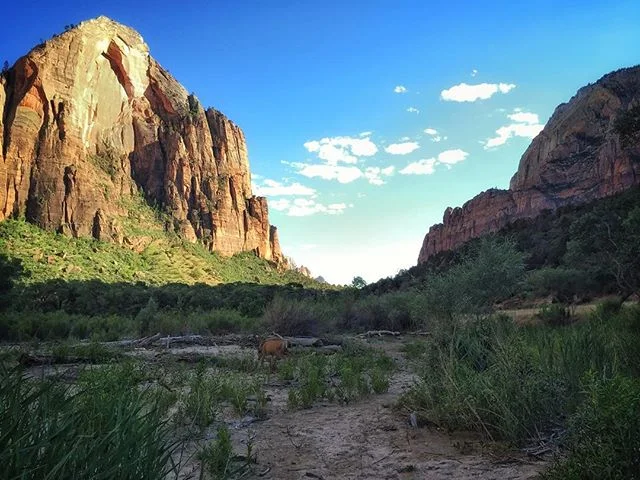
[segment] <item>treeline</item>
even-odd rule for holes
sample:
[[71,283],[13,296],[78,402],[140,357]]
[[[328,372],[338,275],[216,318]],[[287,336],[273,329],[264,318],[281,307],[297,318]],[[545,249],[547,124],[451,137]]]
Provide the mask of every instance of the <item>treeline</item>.
[[[212,334],[245,331],[251,332],[270,331],[293,335],[315,335],[340,331],[357,332],[382,329],[404,331],[424,328],[434,316],[487,313],[495,302],[510,297],[524,277],[524,263],[513,243],[489,238],[477,244],[460,263],[446,272],[431,276],[419,286],[377,295],[353,288],[338,290],[317,290],[305,288],[298,284],[272,285],[237,283],[214,286],[174,284],[155,286],[139,283],[106,283],[99,281],[69,281],[57,280],[11,287],[11,282],[5,282],[5,291],[0,304],[3,310],[0,319],[0,339],[14,341],[37,339],[89,338],[105,340],[160,332],[164,334]],[[6,260],[0,263],[0,269],[19,275],[19,264]]]

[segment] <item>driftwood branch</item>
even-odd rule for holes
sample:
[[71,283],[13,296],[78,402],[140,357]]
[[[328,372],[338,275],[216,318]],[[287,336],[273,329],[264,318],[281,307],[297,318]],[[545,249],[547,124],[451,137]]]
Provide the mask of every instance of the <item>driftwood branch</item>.
[[386,330],[378,330],[374,331],[368,331],[364,333],[359,334],[358,337],[361,338],[367,337],[388,335],[389,336],[399,336],[401,332]]

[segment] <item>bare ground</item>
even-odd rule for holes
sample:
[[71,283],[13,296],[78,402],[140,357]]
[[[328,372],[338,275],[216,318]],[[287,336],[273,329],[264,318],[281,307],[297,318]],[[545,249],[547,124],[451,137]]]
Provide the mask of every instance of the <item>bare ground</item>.
[[484,445],[477,436],[470,434],[451,435],[432,429],[411,427],[408,418],[391,408],[400,395],[414,383],[415,377],[409,372],[400,352],[401,340],[388,340],[379,345],[398,361],[399,367],[391,380],[389,391],[349,405],[321,404],[306,410],[286,411],[286,385],[271,384],[267,388],[272,399],[269,418],[265,421],[234,429],[234,439],[240,450],[246,449],[245,443],[248,436],[255,435],[253,447],[257,455],[256,478],[280,480],[299,479],[496,479],[502,480],[534,478],[547,464],[514,451],[497,453],[495,446]]
[[[448,434],[433,428],[413,428],[407,415],[392,408],[400,396],[418,379],[410,370],[400,349],[407,338],[388,338],[383,340],[374,339],[367,341],[394,358],[398,366],[390,381],[389,391],[346,405],[322,402],[309,409],[292,411],[287,406],[289,386],[272,375],[264,386],[270,400],[266,420],[260,421],[250,418],[238,419],[229,411],[224,412],[224,423],[230,428],[235,453],[246,456],[248,443],[256,461],[251,473],[243,478],[282,480],[297,479],[458,479],[502,480],[534,478],[547,466],[547,462],[516,451],[502,449],[494,444],[484,444],[477,435],[469,433]],[[167,350],[139,349],[129,353],[139,358],[151,360],[159,354],[180,355],[192,353],[215,356],[233,356],[255,354],[255,350],[235,345],[218,347],[186,347]],[[197,453],[204,443],[215,438],[216,426],[212,425],[199,436],[188,441],[180,453],[182,466],[179,478],[185,480],[202,478]],[[77,365],[30,368],[30,374],[36,377],[65,372],[75,379]]]

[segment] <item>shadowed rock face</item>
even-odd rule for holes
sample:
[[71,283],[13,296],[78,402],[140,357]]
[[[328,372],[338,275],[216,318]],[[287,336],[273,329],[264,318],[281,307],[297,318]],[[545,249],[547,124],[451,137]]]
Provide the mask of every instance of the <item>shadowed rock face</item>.
[[595,83],[582,88],[568,103],[558,106],[544,129],[532,142],[520,160],[518,170],[511,180],[509,190],[492,189],[481,193],[460,207],[448,208],[444,214],[443,223],[432,226],[425,237],[417,262],[424,262],[437,253],[454,249],[471,239],[499,230],[516,219],[535,217],[546,209],[553,209],[566,205],[583,203],[618,193],[640,183],[640,145],[621,146],[620,139],[613,127],[617,116],[640,103],[640,65],[608,74]]
[[281,263],[285,261],[280,250],[276,228],[269,225],[266,198],[252,196],[247,149],[243,132],[222,114],[212,109],[204,111],[193,97],[149,55],[148,47],[138,33],[105,17],[86,22],[36,47],[14,65],[0,81],[0,143],[3,147],[0,168],[0,220],[25,215],[27,220],[44,228],[75,236],[86,236],[129,244],[131,239],[124,238],[117,218],[127,215],[127,200],[141,190],[149,203],[159,206],[170,215],[171,223],[166,226],[192,242],[199,240],[211,250],[227,255],[243,251],[253,251],[260,257]]

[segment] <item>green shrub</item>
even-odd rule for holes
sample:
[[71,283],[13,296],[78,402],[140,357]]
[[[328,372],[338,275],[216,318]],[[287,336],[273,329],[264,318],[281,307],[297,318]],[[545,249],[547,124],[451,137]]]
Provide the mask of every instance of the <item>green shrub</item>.
[[553,303],[555,304],[548,304],[543,306],[536,315],[544,324],[551,326],[562,326],[571,323],[571,315],[569,309],[563,305]]
[[618,375],[608,379],[597,378],[593,373],[587,376],[583,402],[569,420],[569,431],[567,457],[556,464],[545,474],[543,478],[563,480],[635,479],[640,477],[640,380]]
[[284,335],[315,335],[318,331],[319,323],[317,315],[307,303],[295,300],[288,300],[283,297],[277,296],[266,308],[263,317],[263,323],[268,330]]
[[225,426],[220,426],[217,431],[217,436],[216,440],[211,442],[201,449],[198,455],[199,460],[202,462],[203,470],[207,471],[213,478],[218,479],[230,478],[233,455],[233,448],[229,431]]

